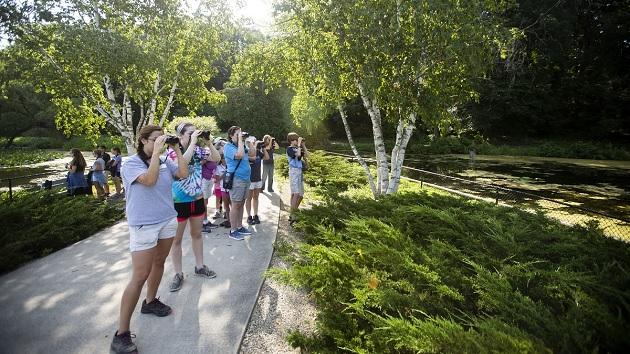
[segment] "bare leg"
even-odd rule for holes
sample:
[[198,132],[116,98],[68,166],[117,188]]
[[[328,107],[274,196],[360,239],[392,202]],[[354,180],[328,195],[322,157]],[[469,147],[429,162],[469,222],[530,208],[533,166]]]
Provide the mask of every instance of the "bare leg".
[[[253,208],[253,215],[258,215],[259,197],[259,196],[261,189],[254,189],[253,191],[252,189],[250,196],[252,197],[247,200],[251,200]],[[248,214],[249,216],[249,212],[248,210]]]
[[169,238],[165,239],[159,239],[156,248],[155,246],[156,251],[153,260],[153,264],[149,276],[147,280],[147,289],[146,302],[148,303],[152,302],[155,298],[163,275],[164,269],[164,264],[167,257],[171,249],[173,238]]
[[251,208],[253,193],[249,193],[247,197],[245,202],[245,206],[248,218],[252,216],[251,212]]
[[241,202],[232,202],[231,204],[230,217],[231,229],[234,230],[238,229],[243,226],[242,225],[242,221],[244,205],[244,201],[239,201]]
[[182,268],[182,240],[184,232],[188,219],[181,222],[178,222],[176,234],[173,240],[171,248],[171,258],[175,272],[178,273],[183,273]]
[[203,240],[201,232],[202,228],[202,222],[203,216],[189,218],[190,222],[190,230],[192,247],[195,258],[197,268],[201,268],[204,264],[203,259]]
[[132,259],[132,276],[128,284],[123,293],[121,301],[120,315],[118,333],[129,331],[131,317],[139,298],[142,288],[150,273],[152,268],[155,254],[157,248],[155,247],[148,250],[133,252],[131,253]]
[[115,186],[116,192],[118,194],[120,194],[122,189],[121,186],[121,181],[120,177],[114,177],[112,178]]

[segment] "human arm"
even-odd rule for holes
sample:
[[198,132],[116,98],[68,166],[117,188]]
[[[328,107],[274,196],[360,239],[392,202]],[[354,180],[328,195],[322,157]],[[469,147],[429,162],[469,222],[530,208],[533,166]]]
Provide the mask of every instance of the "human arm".
[[197,144],[198,136],[203,132],[200,130],[195,130],[191,135],[189,145],[185,152],[183,154],[183,160],[187,166],[195,152]]
[[160,158],[160,154],[163,148],[166,139],[166,135],[163,135],[156,138],[154,142],[153,152],[152,154],[147,172],[140,175],[134,181],[149,187],[155,185],[159,176]]
[[257,144],[253,141],[249,141],[248,144],[248,157],[249,161],[255,161],[256,159],[256,148],[255,144]]
[[237,138],[237,150],[235,154],[234,155],[234,159],[236,160],[240,160],[243,158],[244,154],[244,144],[242,136],[242,132],[240,129],[236,132]]

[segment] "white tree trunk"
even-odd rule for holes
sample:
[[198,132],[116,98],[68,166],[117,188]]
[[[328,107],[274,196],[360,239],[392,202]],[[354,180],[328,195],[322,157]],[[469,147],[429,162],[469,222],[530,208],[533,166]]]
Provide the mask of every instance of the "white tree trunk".
[[160,83],[160,74],[158,71],[154,85],[153,90],[155,95],[154,96],[151,100],[149,104],[149,107],[147,111],[147,121],[151,124],[154,122],[156,109],[157,109],[157,99],[161,90],[160,89],[159,87]]
[[174,98],[177,87],[178,78],[179,74],[174,78],[173,82],[169,95],[169,97],[165,108],[164,108],[162,116],[159,123],[160,126],[164,126],[163,125],[170,111]]
[[348,141],[355,156],[360,164],[364,169],[371,189],[374,197],[376,198],[378,196],[376,186],[372,175],[368,165],[359,153],[353,140],[349,125],[347,121],[347,116],[342,104],[339,104],[337,108],[341,116],[348,140]]
[[408,121],[404,121],[401,116],[397,130],[396,140],[396,144],[392,152],[392,159],[391,174],[387,194],[396,193],[399,187],[401,174],[407,146],[415,127],[416,117],[417,117],[416,113],[410,113]]
[[388,190],[389,178],[389,169],[386,152],[382,130],[381,117],[380,109],[374,100],[368,97],[362,84],[357,81],[357,86],[359,90],[364,106],[367,110],[372,122],[374,141],[377,165],[377,177],[378,181],[377,188],[377,192],[379,195],[386,192]]

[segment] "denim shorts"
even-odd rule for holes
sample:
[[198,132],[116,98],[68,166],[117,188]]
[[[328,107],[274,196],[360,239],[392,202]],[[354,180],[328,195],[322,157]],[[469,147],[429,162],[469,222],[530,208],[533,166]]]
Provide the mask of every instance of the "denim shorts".
[[234,175],[233,187],[229,191],[230,200],[233,202],[240,202],[245,201],[248,193],[249,187],[251,182],[248,180],[244,180]]
[[298,194],[302,197],[304,194],[303,177],[303,173],[301,168],[297,168],[289,167],[289,180],[290,184],[291,194]]
[[130,243],[129,247],[131,252],[147,250],[157,246],[158,239],[167,239],[175,236],[177,227],[177,222],[175,218],[156,224],[136,225],[129,225],[130,237]]

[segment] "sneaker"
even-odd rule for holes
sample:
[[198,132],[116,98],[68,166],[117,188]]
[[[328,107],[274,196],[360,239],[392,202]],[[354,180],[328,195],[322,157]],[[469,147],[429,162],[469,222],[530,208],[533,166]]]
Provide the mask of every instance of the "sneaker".
[[242,227],[236,230],[239,234],[244,235],[251,235],[252,233],[251,231],[246,228]]
[[229,220],[226,220],[219,225],[222,226],[226,228],[231,228],[231,224]]
[[247,218],[247,222],[250,226],[251,225],[255,224],[254,218],[252,216],[248,216]]
[[212,228],[208,225],[210,224],[203,224],[202,229],[202,233],[210,233]]
[[132,337],[136,338],[134,334],[133,336],[129,331],[119,334],[117,330],[114,336],[110,347],[111,351],[117,354],[130,353],[137,353],[137,347],[132,341]]
[[256,224],[260,224],[260,220],[258,215],[254,215],[253,220],[255,225]]
[[216,219],[223,218],[223,214],[219,211],[216,211],[213,217],[213,219]]
[[229,238],[239,241],[245,240],[244,239],[244,237],[240,232],[236,231],[232,231],[232,229],[229,233]]
[[183,287],[182,286],[184,279],[183,273],[176,273],[169,287],[171,292],[174,292],[179,290]]
[[159,298],[155,298],[152,302],[146,304],[146,298],[143,302],[141,308],[141,313],[146,314],[152,313],[159,317],[163,317],[169,315],[172,311],[171,307],[162,303]]
[[216,277],[216,273],[208,268],[205,264],[201,268],[197,268],[195,265],[195,275],[208,278],[214,278]]

